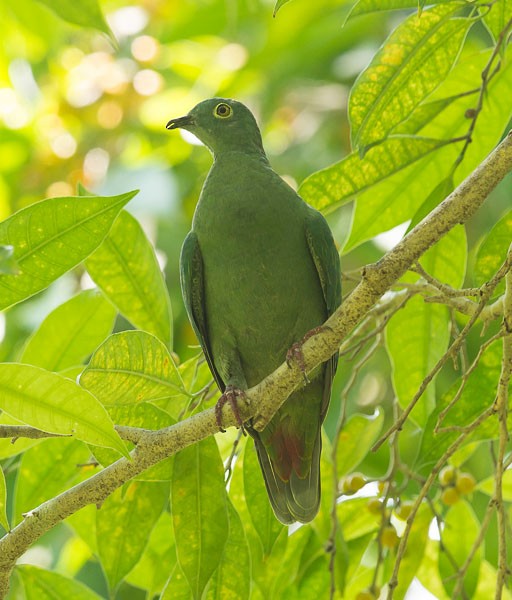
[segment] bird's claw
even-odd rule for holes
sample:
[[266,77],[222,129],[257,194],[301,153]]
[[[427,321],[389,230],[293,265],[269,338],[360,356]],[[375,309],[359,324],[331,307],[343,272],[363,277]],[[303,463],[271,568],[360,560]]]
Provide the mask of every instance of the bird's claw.
[[299,367],[301,371],[306,385],[310,383],[306,370],[306,366],[302,348],[305,342],[311,337],[326,329],[326,326],[318,326],[307,332],[300,341],[293,344],[286,353],[286,363],[290,369],[293,361],[295,361]]
[[215,415],[217,424],[219,428],[220,432],[226,432],[222,425],[222,410],[225,404],[229,404],[234,415],[238,425],[244,436],[247,435],[243,422],[241,418],[237,403],[238,399],[246,400],[246,395],[244,391],[231,385],[228,385],[215,405]]

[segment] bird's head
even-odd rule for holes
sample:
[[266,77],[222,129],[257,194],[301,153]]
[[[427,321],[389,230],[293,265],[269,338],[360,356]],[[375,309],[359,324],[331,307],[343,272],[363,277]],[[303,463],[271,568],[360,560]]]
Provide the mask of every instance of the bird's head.
[[171,129],[183,128],[191,132],[198,138],[216,155],[222,152],[235,150],[246,153],[264,154],[260,132],[254,116],[245,105],[235,100],[222,98],[212,98],[199,103],[185,116],[172,119],[167,123],[166,128]]

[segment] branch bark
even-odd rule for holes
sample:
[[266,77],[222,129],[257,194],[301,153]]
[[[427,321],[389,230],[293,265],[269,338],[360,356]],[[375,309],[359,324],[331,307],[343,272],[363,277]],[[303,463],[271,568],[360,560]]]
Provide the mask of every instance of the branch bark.
[[[492,190],[512,168],[512,132],[503,141],[476,170],[461,183],[456,190],[410,232],[402,241],[379,261],[365,268],[362,280],[342,305],[329,319],[321,332],[307,340],[303,347],[305,363],[308,371],[329,358],[339,347],[343,339],[363,319],[378,300],[409,268],[429,248],[457,224],[466,222],[478,209]],[[17,560],[41,535],[66,518],[88,504],[101,504],[115,489],[156,463],[186,447],[218,432],[214,410],[210,408],[166,429],[141,432],[136,447],[131,453],[131,460],[122,458],[95,475],[31,511],[20,524],[0,540],[0,597],[4,598],[8,589],[10,574]],[[298,365],[292,364],[290,368],[285,363],[259,384],[247,391],[248,402],[239,409],[244,421],[252,418],[255,429],[262,430],[289,395],[302,381],[302,374]],[[228,409],[223,411],[223,423],[227,426],[237,425],[233,413]]]

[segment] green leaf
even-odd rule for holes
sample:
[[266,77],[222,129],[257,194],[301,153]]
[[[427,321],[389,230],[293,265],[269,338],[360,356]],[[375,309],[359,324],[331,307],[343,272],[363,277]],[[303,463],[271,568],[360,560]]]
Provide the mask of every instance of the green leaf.
[[114,323],[116,312],[112,305],[99,293],[95,290],[85,290],[53,310],[44,320],[28,341],[19,361],[41,367],[51,371],[60,371],[82,363],[110,333]]
[[113,424],[105,409],[96,398],[73,381],[35,366],[12,363],[0,363],[0,408],[21,422],[51,433],[70,435],[90,444],[113,448],[128,457],[128,452],[124,443],[115,431]]
[[[461,427],[468,425],[495,401],[497,383],[501,371],[502,349],[502,340],[497,340],[486,349],[477,366],[469,378],[458,400],[446,416],[441,425],[446,426],[454,425]],[[416,468],[426,474],[460,434],[459,432],[444,432],[435,434],[434,429],[440,414],[454,398],[461,384],[459,377],[443,396],[425,426]],[[471,443],[472,441],[492,438],[497,434],[496,423],[493,418],[480,425],[477,431],[467,438],[466,443]]]
[[[409,8],[413,9],[418,8],[418,0],[357,0],[353,6],[347,18],[347,21],[357,16],[374,12],[378,12],[392,10],[401,10]],[[447,2],[452,0],[431,0],[428,4],[433,5]]]
[[26,564],[15,566],[15,571],[21,579],[23,583],[25,592],[25,600],[53,600],[66,598],[76,600],[101,600],[101,597],[80,582],[68,578],[58,573],[44,570],[38,567]]
[[426,155],[450,142],[446,141],[410,136],[394,136],[387,139],[381,144],[369,149],[362,158],[358,152],[354,152],[341,161],[314,173],[303,181],[298,191],[301,196],[316,209],[328,212],[350,201],[354,195],[367,189],[418,160]]
[[291,0],[277,0],[274,7],[273,16],[275,17],[282,6],[290,1]]
[[251,564],[248,544],[240,517],[230,501],[227,502],[229,521],[229,533],[220,563],[212,578],[209,588],[206,595],[206,600],[237,600],[241,598],[249,598],[250,594],[251,574]]
[[479,286],[490,280],[505,260],[512,241],[511,230],[512,232],[512,210],[508,212],[495,224],[482,241],[478,249],[474,269],[474,276],[475,284]]
[[194,598],[186,577],[178,564],[176,564],[171,573],[159,600],[174,600],[179,598],[181,600],[191,600]]
[[112,34],[101,11],[98,0],[81,0],[79,4],[70,0],[36,0],[49,8],[62,19],[75,25],[97,29],[112,37]]
[[80,384],[96,396],[107,406],[134,404],[144,401],[152,401],[175,396],[185,393],[183,382],[172,358],[164,344],[151,334],[141,331],[125,331],[111,336],[97,349],[80,378]]
[[[503,500],[507,502],[512,502],[512,470],[508,469],[503,473],[502,484],[502,490]],[[491,497],[495,496],[494,495],[495,489],[495,476],[491,476],[479,482],[476,489]]]
[[0,243],[14,246],[14,258],[19,266],[20,274],[0,276],[0,310],[17,303],[33,295],[46,287],[63,274],[77,265],[93,252],[105,237],[121,209],[138,191],[134,191],[117,196],[107,197],[61,197],[44,200],[22,209],[0,224]]
[[176,557],[172,532],[172,522],[170,514],[164,511],[153,529],[149,538],[148,544],[141,558],[127,576],[126,581],[132,585],[148,591],[147,597],[152,598],[163,590],[169,575],[176,563]]
[[[447,594],[451,596],[456,584],[457,580],[454,576],[467,558],[480,531],[480,524],[472,508],[467,501],[462,500],[450,508],[445,516],[442,536],[443,546],[447,552],[439,551],[439,571]],[[468,568],[463,581],[464,597],[473,598],[473,594],[477,586],[482,552],[480,545]],[[447,553],[451,555],[451,560],[447,557]]]
[[454,189],[452,176],[449,176],[438,184],[419,208],[413,217],[407,229],[406,234],[410,231],[420,222],[446,198]]
[[168,501],[169,485],[160,483],[130,482],[110,495],[97,512],[96,523],[97,544],[99,557],[111,590],[115,590],[120,581],[126,576],[139,560],[148,542],[149,537]]
[[383,425],[384,415],[382,411],[378,411],[373,415],[353,414],[348,420],[341,431],[338,442],[336,463],[338,476],[340,477],[354,470],[365,457],[380,433]]
[[16,523],[21,522],[23,514],[32,510],[81,480],[85,474],[77,465],[85,463],[90,459],[90,453],[87,446],[71,438],[46,439],[39,444],[29,449],[23,454],[17,479],[14,511]]
[[348,542],[358,538],[377,531],[380,524],[380,515],[376,515],[367,510],[368,498],[352,498],[338,503],[337,509],[339,524],[343,534],[343,538]]
[[3,471],[0,465],[0,526],[6,531],[10,531],[10,527],[8,519],[6,510],[7,504],[7,493],[5,477]]
[[245,496],[250,517],[255,530],[262,544],[264,555],[269,555],[278,537],[282,531],[284,526],[277,520],[271,507],[257,458],[255,449],[252,444],[248,444],[245,449],[243,467],[243,477]]
[[154,334],[170,348],[172,344],[172,318],[170,301],[164,279],[153,248],[137,220],[126,211],[122,211],[102,245],[88,258],[85,264],[91,277],[123,315],[136,327]]
[[19,267],[13,255],[14,249],[12,245],[0,245],[0,275],[8,274],[9,275],[14,275],[19,273]]
[[[364,241],[413,217],[425,200],[442,180],[449,177],[461,148],[461,144],[450,144],[420,160],[369,189],[358,196],[351,235],[344,249],[345,253]],[[472,136],[473,143],[469,145],[464,160],[457,169],[453,177],[454,185],[458,185],[490,152],[499,141],[512,115],[512,105],[507,99],[512,83],[512,60],[507,60],[489,83],[487,96]],[[463,96],[452,103],[421,131],[421,135],[434,138],[446,137],[455,138],[466,134],[469,123],[465,115],[467,109],[474,108],[475,96]],[[436,93],[433,101],[441,97],[450,97],[460,92],[477,88],[481,83],[481,73],[490,57],[490,50],[480,53],[472,54],[459,63]]]
[[499,0],[488,6],[488,11],[484,13],[483,21],[484,22],[496,41],[497,41],[501,33],[505,28],[507,24],[512,18],[512,0]]
[[422,12],[421,16],[415,14],[406,19],[389,37],[368,66],[358,78],[352,90],[349,102],[349,115],[352,128],[352,140],[354,147],[364,149],[376,142],[383,140],[396,125],[407,119],[416,107],[443,81],[455,62],[467,32],[474,22],[466,18],[453,18],[454,14],[460,10],[460,4],[453,3],[446,5],[437,6]]
[[398,577],[398,584],[394,592],[394,598],[397,600],[403,600],[416,573],[422,562],[428,538],[429,527],[433,517],[430,507],[426,503],[421,505],[415,517],[409,536],[407,544],[400,566]]
[[210,578],[220,562],[227,539],[229,526],[223,464],[214,438],[210,437],[183,450],[176,455],[172,480],[171,507],[178,562],[189,583],[195,599],[199,600]]

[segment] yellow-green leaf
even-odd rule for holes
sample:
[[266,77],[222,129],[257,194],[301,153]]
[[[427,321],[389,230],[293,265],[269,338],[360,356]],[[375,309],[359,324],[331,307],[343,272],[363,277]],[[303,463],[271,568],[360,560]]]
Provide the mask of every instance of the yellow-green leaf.
[[512,211],[508,211],[492,228],[483,240],[478,249],[476,259],[474,270],[474,276],[476,285],[481,285],[491,279],[496,272],[506,259],[507,253],[512,242]]
[[91,392],[107,406],[133,404],[144,401],[152,401],[176,396],[185,392],[180,374],[172,358],[164,344],[151,334],[141,331],[125,331],[111,336],[97,349],[80,378],[80,384]]
[[[512,502],[512,470],[508,469],[503,473],[502,484],[502,490],[503,500],[508,502]],[[485,479],[478,483],[477,488],[480,491],[491,497],[494,496],[495,490],[495,478],[496,477],[492,476]]]
[[97,512],[96,522],[97,547],[100,560],[111,590],[115,589],[118,584],[138,562],[147,544],[150,535],[168,501],[169,485],[164,483],[130,482],[110,495]]
[[484,14],[483,20],[489,30],[492,34],[495,40],[497,40],[509,22],[512,18],[512,0],[498,0],[488,6]]
[[33,295],[46,287],[63,274],[77,265],[90,255],[103,240],[121,209],[138,191],[134,191],[117,196],[107,197],[61,197],[48,199],[31,205],[19,211],[0,224],[0,244],[12,245],[14,249],[13,256],[19,266],[19,274],[0,276],[0,309],[13,305]]
[[380,433],[383,424],[384,416],[383,411],[379,411],[372,415],[354,414],[349,418],[341,431],[338,441],[336,462],[337,464],[337,474],[340,477],[352,471],[364,458]]
[[220,562],[227,539],[229,526],[223,464],[214,438],[210,437],[183,450],[175,456],[171,496],[171,509],[178,562],[190,586],[195,600],[199,600],[210,578]]
[[71,0],[36,0],[45,5],[55,13],[62,19],[75,25],[97,29],[106,33],[112,35],[103,15],[97,0],[82,0],[78,3]]
[[28,341],[21,356],[20,361],[54,371],[62,371],[70,367],[81,364],[109,334],[113,326],[116,312],[112,305],[96,290],[85,290],[53,310],[44,320]]
[[0,363],[0,408],[19,421],[47,432],[70,435],[90,444],[113,448],[128,457],[126,446],[114,429],[114,426],[106,410],[94,396],[73,381],[35,366],[15,363]]
[[390,137],[381,144],[369,149],[362,158],[358,152],[354,152],[341,161],[314,173],[303,181],[299,189],[299,194],[310,204],[319,210],[328,212],[351,200],[354,195],[367,189],[404,168],[447,143],[446,141],[404,135]]
[[101,597],[80,582],[68,578],[58,573],[44,570],[35,566],[26,564],[16,566],[15,571],[20,577],[24,586],[25,596],[25,600],[54,600],[58,599],[89,600],[101,600]]
[[422,101],[443,81],[455,62],[467,32],[474,22],[466,18],[453,18],[460,9],[460,4],[452,3],[447,5],[441,5],[422,12],[420,16],[413,14],[397,27],[358,78],[352,90],[349,102],[349,113],[352,129],[352,141],[355,148],[365,149],[372,144],[383,140],[395,126],[405,120]]
[[126,211],[122,211],[102,245],[88,258],[85,264],[91,277],[123,315],[136,327],[154,334],[170,348],[172,344],[172,318],[170,301],[164,279],[156,257],[154,249],[137,220]]

